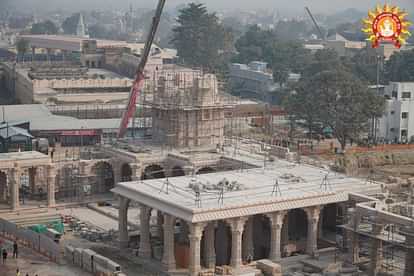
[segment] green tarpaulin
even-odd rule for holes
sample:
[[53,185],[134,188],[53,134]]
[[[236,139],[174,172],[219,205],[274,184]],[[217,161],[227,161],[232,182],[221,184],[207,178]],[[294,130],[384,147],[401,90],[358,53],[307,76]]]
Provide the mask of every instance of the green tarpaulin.
[[47,229],[47,228],[51,228],[62,234],[64,233],[64,227],[63,223],[59,221],[55,221],[47,225],[42,224],[31,226],[28,228],[31,230],[38,233],[46,233]]

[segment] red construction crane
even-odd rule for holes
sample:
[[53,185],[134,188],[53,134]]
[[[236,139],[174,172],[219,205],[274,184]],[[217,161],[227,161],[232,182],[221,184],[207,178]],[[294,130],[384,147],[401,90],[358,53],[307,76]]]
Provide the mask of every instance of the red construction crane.
[[130,93],[128,103],[125,111],[124,111],[120,126],[118,132],[118,138],[122,138],[125,134],[128,126],[129,121],[133,116],[136,110],[136,100],[139,94],[143,87],[144,83],[144,69],[148,59],[155,36],[157,30],[159,25],[163,9],[165,5],[166,0],[159,0],[158,4],[152,23],[151,28],[148,34],[143,54],[142,53],[141,59],[136,72],[136,76],[133,83]]

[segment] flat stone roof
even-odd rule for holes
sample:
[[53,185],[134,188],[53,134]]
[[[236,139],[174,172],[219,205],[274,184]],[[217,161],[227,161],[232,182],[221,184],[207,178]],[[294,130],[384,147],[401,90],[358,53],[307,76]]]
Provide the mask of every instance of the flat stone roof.
[[[159,179],[120,183],[111,191],[115,193],[190,222],[200,222],[286,210],[347,201],[348,193],[375,194],[381,191],[379,183],[369,183],[364,180],[349,177],[323,169],[302,164],[297,164],[278,159],[273,162],[267,162],[266,167],[256,168],[245,170],[219,172],[201,175],[176,177],[167,179]],[[217,184],[225,178],[230,183],[234,182],[242,186],[241,190],[235,191],[225,191],[221,199],[221,193],[219,189],[202,189],[198,198],[193,189],[189,188],[189,183],[200,183],[211,188],[212,184]],[[258,165],[262,161],[245,156],[240,161]]]
[[42,165],[47,165],[51,163],[49,156],[39,152],[35,151],[25,151],[23,152],[16,152],[4,153],[0,153],[0,169],[13,168],[16,163],[21,167],[34,167]]

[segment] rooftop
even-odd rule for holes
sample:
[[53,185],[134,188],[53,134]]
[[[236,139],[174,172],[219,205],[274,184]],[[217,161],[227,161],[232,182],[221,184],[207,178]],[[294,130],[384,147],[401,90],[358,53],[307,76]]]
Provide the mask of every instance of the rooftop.
[[[380,185],[376,183],[368,183],[364,180],[352,178],[323,169],[306,165],[292,163],[281,160],[277,160],[263,167],[263,157],[249,157],[247,151],[245,155],[241,155],[239,160],[254,165],[262,164],[262,167],[239,171],[229,171],[200,175],[194,177],[188,176],[123,183],[119,183],[112,191],[116,193],[161,211],[169,213],[187,221],[199,222],[271,212],[324,204],[347,201],[349,192],[356,192],[364,194],[372,194],[380,192]],[[195,195],[197,191],[201,192],[199,196]]]
[[47,165],[51,163],[49,156],[36,151],[27,151],[23,152],[16,152],[4,153],[0,153],[0,169],[7,169],[15,167],[16,165],[22,168],[28,168],[38,166],[43,166]]
[[116,129],[119,127],[120,119],[86,119],[84,120],[71,117],[55,115],[51,113],[45,105],[39,104],[31,104],[27,105],[4,105],[5,114],[5,118],[11,125],[15,122],[21,122],[26,121],[30,122],[30,130],[33,131],[74,130]]

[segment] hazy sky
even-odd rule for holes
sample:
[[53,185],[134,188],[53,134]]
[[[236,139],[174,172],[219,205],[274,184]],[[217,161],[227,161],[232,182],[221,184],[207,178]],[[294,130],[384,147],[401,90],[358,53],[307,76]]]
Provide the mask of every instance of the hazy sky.
[[[267,9],[283,11],[302,11],[304,6],[308,6],[316,13],[324,12],[329,13],[350,8],[355,8],[361,10],[366,10],[375,7],[376,4],[384,4],[386,1],[370,0],[295,0],[291,1],[287,0],[203,0],[198,2],[205,3],[209,8],[216,9]],[[156,6],[157,0],[0,0],[0,2],[6,1],[14,3],[29,9],[55,9],[59,7],[63,9],[77,10],[86,9],[108,9],[125,8],[131,3],[136,7],[152,8]],[[414,0],[394,0],[392,1],[387,1],[389,4],[398,5],[410,13],[414,13]],[[167,0],[168,6],[175,6],[183,3],[196,2],[193,0]]]

